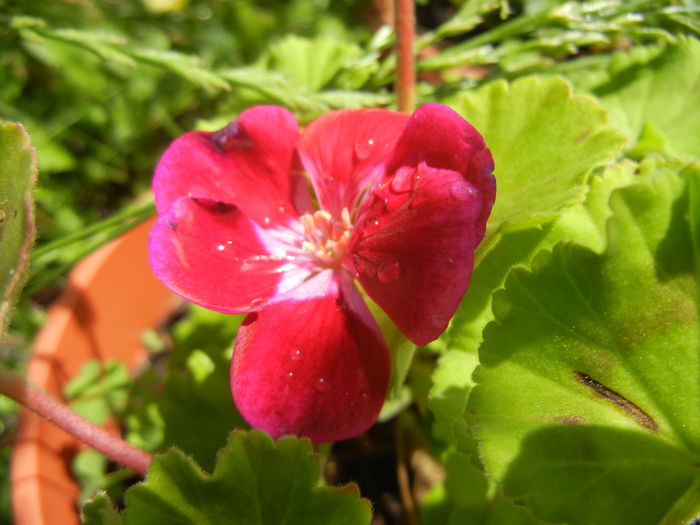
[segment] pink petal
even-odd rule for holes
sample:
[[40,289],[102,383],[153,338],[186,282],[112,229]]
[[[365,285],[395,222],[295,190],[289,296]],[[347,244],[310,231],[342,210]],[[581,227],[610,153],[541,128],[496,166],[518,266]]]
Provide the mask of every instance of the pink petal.
[[398,143],[391,166],[396,171],[383,178],[366,198],[353,234],[351,257],[345,264],[357,277],[370,297],[379,304],[408,338],[418,345],[424,345],[436,338],[443,332],[465,293],[473,267],[474,249],[483,237],[495,193],[495,183],[490,171],[493,166],[491,156],[478,133],[463,119],[447,108],[433,103],[419,109],[411,119]]
[[283,222],[287,219],[309,211],[310,203],[306,184],[295,156],[295,149],[299,134],[298,126],[291,113],[284,108],[272,106],[257,106],[242,112],[239,118],[221,130],[213,133],[197,131],[189,132],[175,140],[163,154],[156,169],[153,184],[158,212],[164,213],[177,198],[188,196],[206,198],[236,206],[245,214],[262,224]]
[[300,287],[248,316],[239,330],[234,349],[231,372],[233,397],[240,412],[252,426],[263,429],[276,438],[286,434],[305,436],[319,443],[346,439],[362,433],[375,422],[385,397],[389,374],[388,350],[379,329],[347,274],[328,271],[320,273]]
[[299,145],[300,156],[311,180],[319,200],[320,207],[338,218],[343,208],[352,211],[360,194],[384,173],[385,165],[393,151],[395,144],[409,117],[404,114],[382,109],[362,109],[360,110],[341,110],[327,113],[311,123],[305,130]]
[[166,286],[189,301],[217,311],[232,313],[254,310],[271,297],[299,284],[310,275],[311,260],[288,255],[294,252],[281,242],[270,237],[275,230],[265,230],[244,215],[235,207],[211,200],[182,197],[174,202],[166,213],[161,214],[150,232],[149,245],[150,263],[155,274]]
[[466,179],[477,189],[485,203],[477,220],[477,229],[483,232],[495,198],[496,184],[492,173],[494,169],[493,159],[480,133],[452,109],[437,103],[428,103],[418,108],[413,114],[398,142],[387,173],[392,173],[402,166],[416,166],[423,161],[430,167],[453,170],[463,174]]

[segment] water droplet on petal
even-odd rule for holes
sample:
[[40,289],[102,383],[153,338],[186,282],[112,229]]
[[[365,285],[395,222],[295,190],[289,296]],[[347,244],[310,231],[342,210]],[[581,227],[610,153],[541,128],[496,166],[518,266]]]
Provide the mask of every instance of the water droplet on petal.
[[269,225],[271,221],[270,217],[264,217],[263,221],[265,225]]
[[381,229],[382,225],[381,221],[379,217],[375,216],[376,217],[368,217],[364,224],[363,228],[366,234],[371,234],[377,232]]
[[291,352],[291,359],[295,361],[296,361],[300,360],[302,356],[302,352],[301,349],[296,349]]
[[400,275],[400,267],[398,261],[393,260],[384,262],[380,265],[377,271],[377,277],[381,283],[387,284],[396,280]]
[[355,154],[359,160],[364,160],[370,156],[374,150],[375,146],[375,140],[370,138],[370,139],[362,141],[356,143],[355,148]]
[[474,197],[475,191],[473,187],[467,183],[462,181],[458,181],[453,183],[450,187],[450,195],[457,200],[464,202],[468,201]]
[[325,392],[328,390],[329,386],[328,381],[324,378],[322,377],[318,379],[314,385],[315,389],[319,391],[320,392]]
[[220,243],[217,247],[218,252],[219,251],[223,251],[225,248],[225,246],[221,244]]
[[405,167],[398,170],[393,176],[390,183],[391,190],[395,193],[405,193],[411,191],[414,183],[414,175],[415,169]]

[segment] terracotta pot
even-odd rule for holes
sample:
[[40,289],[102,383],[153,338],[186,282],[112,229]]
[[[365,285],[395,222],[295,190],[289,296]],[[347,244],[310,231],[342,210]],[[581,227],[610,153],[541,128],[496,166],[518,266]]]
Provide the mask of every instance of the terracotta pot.
[[[149,220],[124,236],[106,245],[81,261],[70,273],[67,288],[55,305],[50,308],[46,322],[37,336],[27,372],[28,378],[54,395],[61,396],[63,385],[75,376],[85,362],[92,359],[118,359],[126,363],[132,370],[144,361],[148,353],[140,341],[143,331],[156,325],[177,305],[177,299],[152,276],[147,260],[147,235],[151,224]],[[15,525],[61,524],[71,525],[80,523],[75,501],[80,491],[71,476],[70,468],[72,457],[83,446],[68,434],[32,413],[22,411],[11,464],[12,504]]]

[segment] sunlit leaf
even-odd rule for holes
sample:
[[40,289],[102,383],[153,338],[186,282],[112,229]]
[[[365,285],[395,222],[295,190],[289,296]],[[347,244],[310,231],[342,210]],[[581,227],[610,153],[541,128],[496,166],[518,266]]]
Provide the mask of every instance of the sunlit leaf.
[[612,122],[629,137],[628,147],[632,149],[631,154],[637,158],[653,152],[657,152],[696,160],[700,159],[700,42],[695,38],[680,38],[678,44],[669,46],[666,50],[650,62],[634,65],[620,71],[607,83],[597,88],[595,92],[610,112]]
[[35,153],[30,143],[29,137],[22,126],[18,124],[0,121],[0,309],[0,337],[8,323],[11,310],[24,283],[29,265],[29,255],[34,239],[34,209],[32,193],[37,175]]
[[565,80],[556,77],[545,79],[529,77],[510,84],[495,82],[473,93],[463,93],[447,102],[481,132],[494,157],[497,186],[497,198],[487,229],[487,237],[480,247],[481,256],[495,245],[504,232],[542,225],[556,218],[564,208],[582,200],[586,189],[585,181],[592,169],[611,160],[621,149],[624,138],[608,126],[604,109],[591,98],[572,94],[569,84]]

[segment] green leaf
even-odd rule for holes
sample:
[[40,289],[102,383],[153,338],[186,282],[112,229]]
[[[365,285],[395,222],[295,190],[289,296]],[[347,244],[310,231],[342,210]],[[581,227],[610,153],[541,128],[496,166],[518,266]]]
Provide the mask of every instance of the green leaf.
[[570,86],[565,80],[555,77],[544,79],[529,77],[510,84],[500,81],[490,84],[474,93],[464,93],[445,102],[456,110],[481,132],[494,157],[497,186],[497,198],[487,228],[487,235],[479,248],[478,260],[495,245],[503,233],[545,224],[558,216],[564,208],[583,200],[586,188],[585,181],[592,169],[611,160],[621,149],[624,139],[607,125],[605,110],[591,98],[572,94]]
[[264,433],[257,431],[249,433],[234,430],[225,448],[221,451],[213,474],[209,475],[184,454],[176,449],[155,457],[144,482],[133,487],[127,493],[123,519],[126,524],[207,524],[256,525],[303,524],[346,525],[369,524],[371,519],[371,507],[368,501],[361,499],[357,487],[353,485],[335,488],[320,485],[320,464],[308,440],[285,437],[275,443]]
[[335,76],[353,60],[359,58],[362,52],[358,45],[323,38],[309,39],[291,35],[271,46],[268,66],[272,69],[283,72],[291,82],[309,92],[318,91],[328,85]]
[[37,174],[35,153],[30,143],[30,138],[20,123],[0,122],[0,305],[0,337],[9,322],[10,313],[24,283],[29,265],[29,256],[34,240],[34,208],[32,194]]
[[666,50],[650,62],[636,65],[622,70],[607,83],[597,88],[595,92],[610,112],[612,122],[629,137],[630,155],[636,158],[655,152],[691,159],[700,160],[700,42],[695,38],[680,37],[678,44],[669,46]]
[[99,492],[88,502],[82,507],[81,514],[81,523],[84,525],[122,525],[122,521],[121,517],[112,504],[109,498],[105,492]]
[[98,360],[93,360],[85,363],[77,376],[67,383],[64,389],[64,395],[69,401],[70,408],[95,424],[103,425],[110,415],[114,416],[122,412],[127,402],[128,392],[132,382],[128,369],[123,362],[111,360],[105,363]]
[[486,328],[473,388],[466,413],[479,443],[480,455],[490,476],[502,485],[506,494],[527,505],[542,519],[578,524],[657,523],[671,510],[691,521],[695,508],[678,509],[684,494],[700,476],[700,420],[697,416],[700,397],[700,372],[697,269],[700,262],[700,168],[656,160],[657,169],[642,174],[636,184],[614,191],[610,203],[613,214],[608,223],[607,247],[602,254],[571,244],[561,244],[535,258],[531,271],[515,269],[493,301],[496,320]]
[[[160,451],[174,445],[194,458],[203,468],[210,470],[213,466],[216,452],[223,447],[231,428],[247,427],[246,423],[236,409],[231,395],[229,372],[232,348],[238,326],[244,317],[223,314],[192,305],[185,316],[172,327],[173,349],[168,355],[167,367],[163,376],[157,376],[152,369],[137,382],[131,401],[132,410],[127,417],[127,439],[134,445],[152,451]],[[206,432],[193,432],[192,429],[206,429]]]

